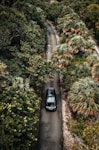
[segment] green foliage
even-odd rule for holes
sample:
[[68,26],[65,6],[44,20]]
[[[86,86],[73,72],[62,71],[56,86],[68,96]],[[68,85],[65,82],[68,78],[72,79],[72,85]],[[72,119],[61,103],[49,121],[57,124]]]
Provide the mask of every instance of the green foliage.
[[91,4],[87,7],[88,13],[88,15],[90,19],[94,24],[95,21],[95,24],[98,20],[99,22],[99,5],[97,4]]
[[1,101],[0,102],[0,129],[1,127],[0,132],[1,132],[0,137],[0,143],[1,149],[4,148],[8,148],[8,149],[12,146],[14,150],[25,149],[29,150],[29,148],[37,141],[38,131],[38,123],[39,119],[38,116],[40,105],[39,107],[40,102],[39,98],[37,96],[33,90],[33,89],[24,90],[17,87],[8,87],[8,88],[4,90],[0,97]]
[[[0,16],[1,20],[0,33],[0,56],[8,66],[8,68],[11,74],[15,76],[16,75],[21,76],[19,75],[27,74],[25,67],[27,64],[29,57],[35,53],[42,53],[40,52],[44,51],[45,43],[45,30],[46,32],[45,23],[45,17],[43,11],[41,14],[41,8],[39,12],[38,7],[35,13],[35,15],[32,11],[32,16],[29,18],[27,18],[31,15],[28,13],[31,12],[30,8],[26,9],[30,12],[24,12],[26,10],[25,6],[30,7],[33,9],[35,8],[31,3],[29,6],[29,3],[24,5],[24,2],[22,2],[22,6],[24,6],[19,8],[21,9],[20,12],[17,8],[13,7],[12,8],[0,5]],[[40,16],[42,17],[42,19],[37,17],[41,17]],[[42,23],[40,23],[41,19],[42,21]],[[40,27],[41,25],[42,24],[42,27]],[[18,5],[13,5],[16,6]],[[33,19],[34,16],[34,21]],[[39,21],[36,20],[38,19]],[[13,62],[14,60],[14,64]]]
[[99,61],[99,59],[97,55],[90,55],[86,57],[86,64],[87,62],[90,67],[91,67]]
[[[32,149],[34,144],[37,140],[38,129],[38,123],[39,119],[38,117],[40,105],[39,99],[35,93],[34,90],[30,89],[30,84],[35,89],[36,93],[41,90],[42,84],[46,82],[47,74],[51,77],[53,77],[54,72],[59,71],[63,77],[63,81],[65,90],[68,91],[70,90],[68,99],[69,99],[70,105],[73,111],[79,113],[86,116],[89,115],[96,115],[97,110],[99,113],[99,91],[97,85],[95,81],[98,76],[97,67],[97,63],[98,59],[91,55],[87,57],[88,54],[93,52],[95,43],[90,40],[88,31],[86,27],[85,23],[80,20],[80,17],[86,22],[87,26],[94,29],[95,34],[98,38],[99,23],[98,6],[98,0],[87,0],[83,2],[83,0],[78,0],[77,3],[72,0],[65,0],[58,2],[52,3],[50,6],[48,2],[39,0],[24,0],[22,1],[18,0],[13,1],[9,0],[5,1],[2,0],[0,7],[0,59],[2,60],[0,63],[0,91],[7,86],[7,82],[10,74],[11,81],[12,87],[6,88],[0,96],[0,130],[1,134],[0,139],[0,148],[10,150],[8,149],[13,149],[17,150],[22,149],[27,150]],[[53,55],[52,62],[47,62],[41,55],[44,51],[46,40],[45,42],[46,34],[46,18],[50,19],[57,25],[56,27],[60,33],[62,43],[57,49]],[[96,147],[99,135],[95,131],[98,130],[98,123],[94,123],[90,122],[93,126],[84,122],[86,121],[81,119],[74,121],[73,128],[70,130],[83,138],[85,146],[93,150],[99,147]],[[77,150],[78,147],[75,142],[71,150]],[[80,149],[85,150],[83,145],[79,145]],[[87,77],[91,76],[91,72],[94,80]],[[79,15],[74,12],[72,8],[74,8]],[[94,138],[91,140],[91,136]],[[94,134],[95,133],[95,138],[93,134]]]
[[80,51],[85,51],[85,41],[83,37],[81,36],[76,35],[75,37],[74,35],[74,37],[70,39],[69,44],[69,46],[72,52],[74,53],[78,53]]
[[82,143],[73,142],[75,143],[71,144],[71,145],[70,149],[73,150],[89,150],[88,146]]
[[[72,53],[74,59],[73,59],[72,63],[64,68],[62,68],[61,72],[63,79],[62,86],[64,86],[65,92],[69,91],[68,94],[68,98],[70,107],[74,115],[82,114],[82,116],[85,116],[88,120],[89,116],[94,116],[98,114],[99,110],[99,91],[98,84],[93,80],[98,80],[98,58],[96,55],[92,55],[93,51],[95,50],[94,47],[97,44],[91,40],[90,40],[88,31],[84,22],[80,20],[80,19],[77,14],[72,11],[70,11],[66,12],[65,10],[66,13],[57,19],[57,28],[60,34],[61,38],[62,45],[64,45],[64,47],[61,46],[63,49],[60,48],[61,54],[65,55],[64,54],[64,52],[67,48],[70,50],[68,51]],[[95,140],[91,140],[91,135],[93,138],[94,134],[94,133],[90,134],[90,138],[86,136],[87,137],[83,138],[84,131],[87,126],[88,128],[87,124],[88,122],[83,119],[76,119],[77,120],[73,120],[69,122],[70,127],[70,131],[77,135],[82,139],[81,143],[76,143],[76,141],[73,145],[72,144],[70,149],[73,150],[87,150],[91,149],[93,150],[98,148],[98,143],[97,145],[99,139],[96,132],[95,137],[96,143],[90,146],[88,142],[85,141],[90,140],[90,143],[94,141]],[[87,27],[90,22],[90,21],[86,12],[85,8],[92,2],[89,0],[83,3],[83,1],[71,2],[67,0],[64,0],[64,4],[72,6],[71,8],[75,6],[76,11],[79,11],[80,17],[87,21]],[[54,54],[56,54],[56,58],[58,58],[58,53],[58,52]],[[60,56],[59,61],[61,61],[62,56]],[[88,125],[92,123],[90,121]],[[98,27],[98,22],[97,24],[97,29]],[[65,60],[65,64],[66,62],[68,60]],[[81,5],[82,3],[82,7],[80,7]],[[54,60],[58,61],[58,59]],[[95,121],[93,124],[95,125]],[[93,126],[91,126],[90,131],[92,127]],[[97,128],[96,131],[98,130]]]
[[13,6],[17,8],[19,11],[23,11],[28,21],[32,20],[36,21],[38,25],[40,25],[41,28],[44,28],[46,24],[45,20],[46,18],[45,12],[43,10],[40,6],[42,5],[38,6],[34,1],[34,4],[31,0],[31,2],[26,2],[22,1],[24,2],[17,1],[16,4],[15,2]]
[[66,44],[61,44],[57,47],[56,52],[55,50],[52,57],[53,65],[54,66],[56,66],[56,70],[59,71],[59,69],[61,73],[61,70],[70,65],[73,59],[73,57],[70,51],[69,50],[68,45]]
[[26,89],[27,91],[30,87],[30,78],[27,78],[25,79],[21,77],[9,77],[11,78],[10,81],[10,86],[11,84],[13,88],[17,88],[18,90],[18,88],[25,91]]
[[87,17],[89,20],[88,24],[87,22],[89,28],[93,28],[95,37],[97,40],[98,45],[99,43],[99,25],[98,27],[99,21],[99,2],[98,4],[94,3],[90,3],[87,8]]
[[92,115],[96,115],[99,111],[99,90],[98,86],[95,81],[90,78],[86,77],[86,78],[79,79],[78,81],[74,82],[68,94],[68,98],[71,109],[72,107],[73,112],[77,112],[79,115],[79,113],[85,115],[85,116]]
[[0,4],[8,6],[12,6],[15,1],[18,1],[16,0],[1,0],[0,3]]
[[83,138],[86,145],[88,145],[89,149],[96,150],[94,149],[99,149],[99,121],[94,121],[96,122],[90,121],[85,127],[83,131]]
[[[37,60],[35,65],[36,56],[43,53],[45,47],[46,27],[46,16],[43,10],[40,6],[41,5],[37,6],[37,1],[9,1],[8,2],[9,8],[2,0],[2,5],[0,5],[0,58],[2,62],[0,60],[0,82],[1,86],[0,87],[0,92],[2,92],[0,96],[1,101],[0,102],[0,149],[5,149],[7,150],[12,149],[17,150],[21,149],[28,150],[34,148],[37,142],[38,134],[39,113],[40,105],[40,100],[36,94],[35,94],[34,90],[29,87],[33,79],[32,87],[35,86],[35,89],[39,91],[38,84],[42,87],[42,76],[45,72],[42,73],[42,70],[47,67],[42,65],[46,62],[40,57],[41,61],[39,61],[39,65],[37,66],[39,58]],[[30,58],[34,58],[34,62],[35,68],[32,73],[29,69],[26,69],[31,66],[31,63]],[[39,78],[36,78],[35,75],[38,72],[40,72]],[[13,87],[8,87],[7,81]],[[43,4],[42,2],[42,7],[44,7]],[[7,73],[9,69],[9,74]],[[33,77],[31,80],[31,76]],[[2,87],[3,84],[3,89]]]
[[95,38],[96,38],[98,43],[99,43],[98,40],[99,40],[98,36],[99,38],[99,34],[98,29],[99,29],[97,25],[99,21],[99,4],[98,0],[86,0],[84,3],[83,0],[78,0],[77,3],[72,3],[71,7],[78,13],[81,18],[86,24],[89,29],[93,29],[94,31]]
[[54,21],[55,24],[57,20],[57,19],[62,12],[63,6],[58,3],[52,3],[49,8],[48,17],[48,19]]
[[90,67],[87,63],[83,62],[85,61],[85,58],[76,58],[78,57],[74,58],[73,63],[72,61],[71,65],[66,68],[63,68],[65,69],[61,71],[61,72],[63,76],[64,86],[66,91],[69,91],[70,89],[70,88],[75,81],[78,81],[78,79],[85,77],[91,76],[91,71]]
[[72,133],[76,134],[77,136],[82,137],[83,131],[85,127],[85,123],[87,126],[87,122],[89,122],[89,120],[86,120],[89,118],[85,119],[82,115],[77,115],[76,118],[76,120],[72,119],[68,120],[67,124],[69,129],[71,132]]
[[81,119],[73,120],[68,121],[68,125],[69,129],[73,134],[77,134],[81,139],[82,136],[83,143],[79,143],[79,147],[78,148],[78,143],[76,143],[76,142],[71,145],[71,150],[81,150],[79,149],[84,150],[91,150],[89,149],[93,150],[98,149],[99,145],[98,143],[99,137],[99,122],[95,120],[91,119],[93,120],[85,120],[80,116],[78,116],[82,118]]
[[53,77],[53,75],[55,71],[51,63],[52,62],[46,62],[46,60],[42,57],[39,55],[34,55],[29,58],[27,70],[29,71],[31,80],[32,83],[31,83],[35,88],[35,85],[37,89],[37,87],[41,87],[43,83],[45,83],[47,80],[47,76],[49,73],[49,77]]
[[[98,44],[99,42],[98,43],[99,39],[99,9],[98,11],[99,7],[99,3],[98,0],[86,0],[84,3],[83,0],[78,0],[77,2],[72,0],[71,1],[69,0],[62,0],[62,2],[60,4],[62,3],[64,7],[66,5],[69,10],[71,9],[71,10],[73,9],[80,17],[84,22],[88,28],[89,29],[93,30],[94,31],[93,35],[94,35],[97,41]],[[75,25],[76,23],[74,19],[74,23],[71,23]],[[63,14],[62,17],[64,16]],[[77,21],[77,18],[76,19]],[[67,23],[68,25],[68,22]]]
[[57,26],[59,33],[60,31],[61,37],[61,41],[62,43],[66,42],[68,45],[68,47],[72,53],[76,54],[82,51],[83,52],[87,50],[88,51],[91,53],[94,51],[94,47],[95,43],[91,40],[90,40],[87,29],[85,23],[81,21],[78,15],[73,11],[71,13],[71,11],[65,14],[61,17],[57,19]]
[[39,55],[34,55],[29,58],[27,70],[29,71],[32,79],[32,85],[33,83],[35,86],[35,83],[37,88],[38,86],[39,88],[40,84],[41,86],[44,81],[46,77],[46,71],[47,73],[46,66],[46,60],[43,59],[45,58],[43,58]]
[[4,25],[4,27],[0,26],[0,49],[2,49],[3,47],[3,49],[7,47],[7,46],[11,44],[10,37],[11,39],[10,32]]
[[94,64],[91,71],[92,77],[95,81],[99,82],[99,61],[95,64]]
[[[98,144],[99,138],[99,121],[96,121],[96,120],[92,118],[90,119],[86,118],[86,120],[83,116],[79,115],[78,115],[76,119],[77,120],[74,120],[72,119],[67,122],[68,127],[71,132],[71,133],[75,135],[75,134],[81,138],[83,139],[79,142],[81,143],[78,143],[76,142],[71,145],[71,150],[94,150],[99,148],[99,142]],[[79,148],[78,146],[79,144]]]
[[7,65],[0,60],[0,91],[1,93],[2,89],[6,87],[7,85],[8,80],[9,76],[9,71],[8,73]]
[[72,12],[70,8],[67,8],[67,10],[64,14],[64,15],[58,18],[57,21],[57,26],[58,30],[62,32],[63,29],[65,29],[65,32],[70,31],[72,27],[73,29],[75,25],[79,19],[79,17],[72,9]]

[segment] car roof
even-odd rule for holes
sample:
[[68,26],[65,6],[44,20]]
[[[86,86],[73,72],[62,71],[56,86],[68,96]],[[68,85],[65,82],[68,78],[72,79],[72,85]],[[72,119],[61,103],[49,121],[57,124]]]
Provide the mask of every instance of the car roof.
[[48,103],[52,103],[55,102],[55,97],[48,97],[47,100]]

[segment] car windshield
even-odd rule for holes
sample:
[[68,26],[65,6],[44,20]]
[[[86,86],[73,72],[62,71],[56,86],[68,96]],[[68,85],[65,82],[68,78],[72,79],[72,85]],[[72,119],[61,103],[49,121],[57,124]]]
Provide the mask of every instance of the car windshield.
[[48,91],[48,95],[50,96],[54,95],[54,91]]

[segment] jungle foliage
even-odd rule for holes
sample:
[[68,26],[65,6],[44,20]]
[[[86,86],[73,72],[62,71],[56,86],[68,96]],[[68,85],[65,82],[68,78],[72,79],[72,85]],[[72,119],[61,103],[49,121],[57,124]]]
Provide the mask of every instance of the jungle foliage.
[[[47,71],[48,65],[45,60],[44,55],[46,40],[46,14],[42,8],[46,8],[44,4],[40,1],[31,1],[22,0],[24,1],[15,0],[17,1],[8,0],[6,1],[2,0],[0,3],[0,149],[6,150],[10,149],[15,150],[24,149],[25,150],[33,149],[37,149],[36,145],[37,145],[38,134],[39,124],[39,119],[41,98],[41,88],[45,80],[45,72]],[[45,67],[43,72],[42,73],[43,67]],[[30,69],[32,66],[33,70]],[[38,74],[39,77],[35,76]],[[35,70],[33,67],[34,64]],[[40,68],[39,66],[40,63]]]
[[87,24],[85,25],[89,28],[88,29],[92,30],[94,36],[98,44],[99,44],[99,1],[97,0],[88,0],[84,1],[82,0],[78,0],[77,2],[74,0],[60,0],[60,2],[67,6],[71,8],[80,16],[81,20],[82,20]]
[[[99,130],[98,125],[99,127],[99,122],[97,119],[99,115],[99,94],[98,96],[99,90],[99,56],[96,54],[95,49],[96,44],[95,41],[89,36],[97,38],[97,44],[98,42],[97,34],[99,34],[96,25],[99,21],[99,16],[98,18],[99,13],[98,8],[99,6],[98,1],[91,1],[89,0],[85,2],[81,1],[77,1],[77,3],[74,1],[62,0],[64,1],[59,1],[59,3],[54,3],[52,8],[53,12],[51,13],[49,17],[52,17],[52,21],[53,20],[57,30],[60,37],[60,43],[56,50],[55,50],[53,54],[52,59],[54,63],[58,68],[57,70],[60,74],[62,78],[62,86],[67,94],[67,95],[66,99],[69,105],[71,111],[74,117],[74,120],[68,122],[69,124],[69,129],[75,137],[75,133],[81,139],[81,143],[75,143],[71,144],[71,150],[94,150],[99,148],[98,140],[99,140],[97,132]],[[81,20],[81,16],[80,14],[84,10],[85,10],[82,16],[82,17],[86,17]],[[96,9],[94,12],[92,7],[96,7]],[[92,31],[87,29],[93,29],[93,34]],[[76,9],[76,4],[78,7],[77,11]],[[56,9],[59,8],[59,13]],[[53,15],[54,14],[57,16],[53,17]],[[95,20],[95,15],[97,16]],[[81,6],[83,6],[84,5],[83,9]],[[93,121],[94,118],[94,123]],[[93,11],[93,15],[92,14]]]
[[[98,72],[99,67],[98,66],[99,60],[98,56],[95,51],[95,47],[96,43],[90,38],[90,34],[91,35],[87,28],[86,24],[82,21],[81,20],[79,16],[69,5],[70,4],[62,1],[61,4],[63,5],[59,5],[59,3],[52,3],[53,7],[54,7],[52,15],[54,12],[55,8],[64,6],[63,7],[61,13],[57,14],[57,18],[54,19],[55,24],[60,36],[60,44],[54,52],[52,58],[54,64],[60,68],[59,71],[63,78],[63,81],[65,89],[68,93],[68,99],[70,99],[69,94],[73,92],[73,89],[78,88],[78,90],[80,93],[81,102],[83,103],[85,101],[86,98],[84,98],[84,101],[82,97],[85,96],[84,88],[85,89],[87,88],[89,89],[88,93],[93,93],[91,90],[90,92],[89,83],[95,82],[95,86],[96,86],[98,90],[98,83],[99,85],[98,78]],[[74,92],[75,96],[74,96],[75,98],[77,94],[78,101],[76,105],[76,101],[72,102],[73,98],[71,98],[70,105],[73,111],[79,112],[79,109],[78,109],[81,104],[78,96],[78,92]],[[95,104],[97,108],[96,114],[99,110],[98,101],[99,101],[98,97],[96,98],[96,95],[92,95],[90,99],[97,99],[97,103]],[[82,93],[81,91],[82,85],[84,81],[84,78],[86,78],[86,88],[84,86],[83,91]],[[88,59],[91,59],[92,63],[92,66],[89,62]],[[74,86],[76,87],[72,89],[72,86],[77,83],[78,84]],[[75,105],[75,110],[73,109],[73,105]],[[85,111],[82,110],[84,116]],[[88,104],[90,107],[89,101],[88,99]],[[87,98],[90,97],[90,96],[87,95]],[[81,82],[82,82],[81,85],[80,82]],[[94,60],[95,58],[95,62]],[[88,87],[87,86],[88,83]]]
[[[90,34],[94,36],[98,44],[99,32],[99,4],[98,0],[87,0],[83,2],[83,0],[78,1],[70,0],[59,0],[54,2],[49,5],[49,2],[40,0],[1,0],[0,3],[0,133],[0,149],[6,150],[13,149],[11,150],[27,149],[25,150],[33,149],[37,149],[36,144],[37,144],[38,132],[39,118],[41,98],[41,90],[43,85],[46,81],[46,75],[48,72],[51,78],[56,70],[62,77],[63,83],[63,87],[67,95],[66,99],[68,100],[69,105],[72,112],[75,116],[75,122],[69,122],[69,128],[71,132],[76,134],[82,138],[84,145],[79,145],[80,149],[83,150],[86,146],[88,150],[93,150],[99,148],[98,142],[99,134],[98,129],[99,123],[97,120],[97,115],[99,112],[99,58],[96,53],[95,50],[96,43],[90,38]],[[51,20],[56,27],[60,37],[60,43],[57,47],[52,56],[52,61],[47,63],[44,56],[46,44],[47,23],[47,19]],[[70,149],[77,150],[78,144],[74,143]],[[89,124],[86,123],[88,118]],[[82,118],[82,120],[77,118]],[[91,29],[93,30],[91,33]],[[94,120],[93,122],[92,117]]]

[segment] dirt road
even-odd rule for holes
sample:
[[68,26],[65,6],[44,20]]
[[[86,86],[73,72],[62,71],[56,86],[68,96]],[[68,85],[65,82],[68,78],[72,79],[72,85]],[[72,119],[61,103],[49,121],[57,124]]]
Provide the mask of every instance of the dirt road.
[[[59,84],[59,78],[58,74],[55,74],[54,79],[50,81],[49,77],[48,80],[48,81],[43,90],[43,97],[41,111],[40,128],[39,140],[39,144],[38,149],[41,150],[62,150],[62,144],[63,140],[62,133],[62,122],[61,105],[61,96]],[[48,87],[51,86],[55,88],[57,101],[57,110],[54,112],[50,112],[45,110],[44,104],[45,96],[45,91],[47,87]],[[47,49],[46,56],[47,61],[50,61],[51,57],[51,55],[57,44],[56,36],[55,33],[50,25],[48,25],[48,29],[47,36],[48,41],[47,45],[48,45]]]

